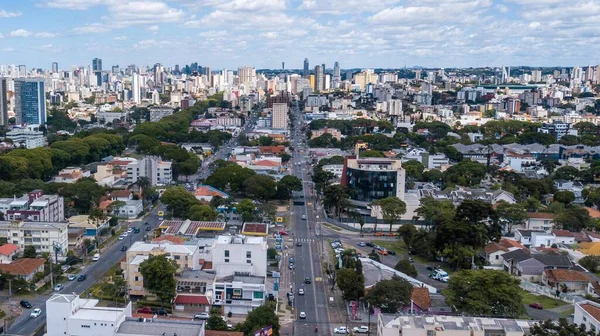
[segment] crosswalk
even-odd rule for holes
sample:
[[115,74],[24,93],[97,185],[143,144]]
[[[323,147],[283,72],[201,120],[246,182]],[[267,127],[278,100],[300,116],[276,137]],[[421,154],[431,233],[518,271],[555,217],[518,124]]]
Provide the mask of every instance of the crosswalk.
[[316,242],[319,240],[315,239],[306,238],[302,239],[295,239],[295,242],[300,242],[305,243]]

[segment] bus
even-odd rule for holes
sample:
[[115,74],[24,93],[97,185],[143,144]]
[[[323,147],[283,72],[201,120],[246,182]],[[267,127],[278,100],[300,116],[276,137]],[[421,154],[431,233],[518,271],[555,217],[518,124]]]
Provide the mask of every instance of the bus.
[[164,211],[158,211],[158,220],[160,221],[164,220]]

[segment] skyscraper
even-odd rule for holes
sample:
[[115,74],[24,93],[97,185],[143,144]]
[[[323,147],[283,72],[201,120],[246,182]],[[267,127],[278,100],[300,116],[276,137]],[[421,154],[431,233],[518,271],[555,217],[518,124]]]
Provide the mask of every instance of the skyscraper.
[[24,65],[19,65],[18,68],[18,76],[21,77],[25,77],[27,73],[26,68],[26,66]]
[[341,72],[340,67],[338,62],[336,61],[334,64],[333,73],[333,77],[332,79],[333,83],[333,87],[334,89],[338,89],[340,87],[341,79]]
[[309,62],[308,58],[305,58],[304,62],[304,66],[303,75],[304,77],[308,77],[309,73]]
[[162,86],[163,82],[163,66],[159,63],[158,63],[154,65],[154,81],[156,86]]
[[58,67],[58,63],[57,62],[53,62],[52,65],[52,73],[58,73],[59,69]]
[[96,58],[94,58],[92,62],[92,69],[94,72],[99,71],[101,72],[102,70],[102,59]]
[[285,103],[273,103],[272,122],[272,128],[277,129],[287,129],[288,123],[288,105]]
[[321,65],[317,65],[316,67],[315,65],[315,91],[323,91],[323,69]]
[[238,68],[238,72],[239,82],[242,84],[250,85],[251,86],[255,86],[256,82],[256,69],[253,67],[247,66],[242,67]]
[[132,99],[135,104],[140,104],[141,102],[140,87],[140,79],[139,74],[133,72],[132,77]]
[[46,105],[44,85],[43,79],[32,78],[28,79],[23,78],[14,80],[15,98],[15,105],[16,123],[19,124],[35,125],[40,126],[44,125],[46,121]]
[[7,91],[8,87],[7,83],[8,79],[3,77],[0,77],[0,126],[7,126],[8,124],[8,106]]

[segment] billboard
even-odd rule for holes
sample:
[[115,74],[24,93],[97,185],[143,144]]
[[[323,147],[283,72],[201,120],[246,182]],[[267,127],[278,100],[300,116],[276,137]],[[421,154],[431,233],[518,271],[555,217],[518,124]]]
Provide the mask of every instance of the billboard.
[[254,333],[254,336],[272,336],[273,332],[272,326],[270,326],[260,329]]

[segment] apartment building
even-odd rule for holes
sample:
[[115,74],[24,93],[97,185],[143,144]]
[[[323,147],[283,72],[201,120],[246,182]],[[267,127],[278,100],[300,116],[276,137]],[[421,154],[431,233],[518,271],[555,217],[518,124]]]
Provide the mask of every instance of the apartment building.
[[31,245],[35,247],[38,252],[48,252],[54,259],[56,250],[58,259],[64,259],[68,251],[68,222],[35,222],[13,221],[0,221],[0,237],[6,238],[9,243],[17,245],[23,250],[27,246]]
[[172,162],[162,160],[158,157],[154,156],[149,156],[139,160],[133,159],[126,165],[127,175],[127,181],[130,183],[134,183],[141,177],[148,177],[153,186],[160,185],[166,185],[172,182]]
[[164,255],[173,260],[177,263],[179,267],[176,273],[180,274],[187,270],[199,270],[201,266],[200,261],[200,254],[198,246],[194,245],[184,245],[165,243],[153,243],[135,242],[126,253],[126,259],[121,264],[125,280],[127,281],[130,295],[140,296],[144,296],[148,294],[143,286],[143,277],[139,270],[139,265],[151,256]]
[[29,149],[44,147],[46,142],[46,139],[41,131],[27,129],[21,128],[16,128],[6,133],[6,138],[12,140],[14,145]]
[[272,122],[272,128],[277,129],[287,129],[288,125],[288,105],[284,103],[273,103]]
[[236,236],[220,236],[215,240],[211,249],[213,268],[217,274],[213,286],[213,307],[220,307],[222,313],[245,314],[260,306],[265,302],[266,292],[267,248],[266,240],[262,237],[250,237],[240,235]]
[[592,301],[586,300],[587,301],[577,302],[574,305],[574,323],[578,325],[584,325],[586,329],[597,333],[600,329],[600,304]]
[[41,190],[35,190],[19,198],[8,198],[0,199],[0,212],[4,213],[4,218],[8,221],[15,221],[22,220],[26,221],[51,222],[61,222],[65,220],[64,209],[64,198],[57,195],[44,195]]

